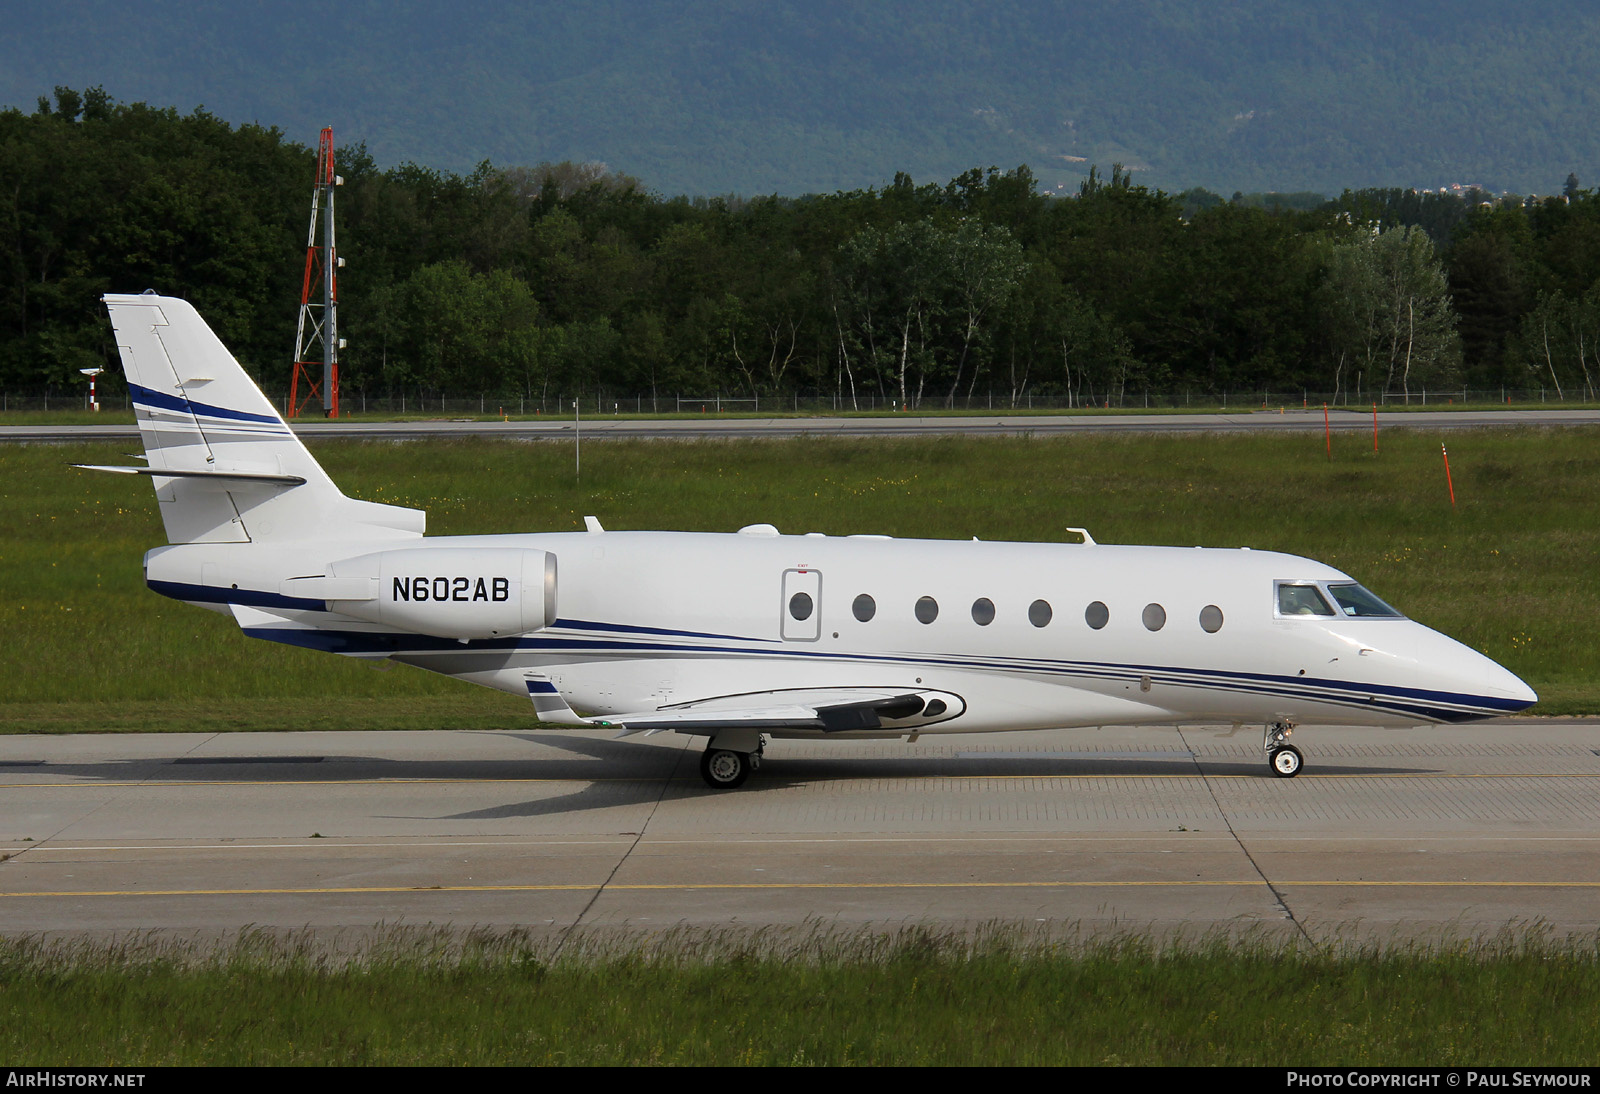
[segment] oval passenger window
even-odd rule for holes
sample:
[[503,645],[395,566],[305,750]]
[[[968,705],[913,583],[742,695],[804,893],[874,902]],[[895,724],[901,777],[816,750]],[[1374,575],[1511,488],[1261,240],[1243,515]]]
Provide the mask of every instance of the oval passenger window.
[[1029,621],[1037,628],[1042,628],[1048,625],[1054,616],[1051,606],[1045,600],[1035,600],[1030,606],[1028,614]]
[[939,609],[936,601],[932,597],[924,596],[917,601],[915,607],[915,615],[919,622],[926,624],[932,623],[937,617]]
[[1166,612],[1162,606],[1152,602],[1143,609],[1142,620],[1145,627],[1152,632],[1158,631],[1164,627],[1166,620]]
[[980,598],[973,603],[971,611],[974,622],[981,626],[987,626],[992,622],[995,616],[995,609],[992,601],[986,598]]
[[1224,619],[1221,609],[1215,605],[1206,605],[1199,614],[1199,624],[1206,633],[1216,633],[1221,629]]
[[1098,630],[1106,626],[1109,619],[1109,612],[1107,607],[1103,602],[1095,601],[1088,606],[1085,612],[1085,620],[1091,628]]
[[875,616],[875,601],[869,594],[860,594],[854,600],[852,606],[853,615],[858,621],[865,622],[869,621]]
[[789,604],[789,612],[794,619],[803,621],[809,618],[813,611],[813,601],[810,595],[804,592],[797,592],[791,598]]

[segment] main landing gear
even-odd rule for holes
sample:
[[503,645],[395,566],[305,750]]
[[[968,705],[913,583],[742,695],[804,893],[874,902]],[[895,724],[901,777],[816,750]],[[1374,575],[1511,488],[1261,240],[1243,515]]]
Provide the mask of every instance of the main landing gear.
[[755,750],[747,752],[717,746],[715,737],[700,758],[700,773],[707,785],[714,789],[735,789],[742,785],[753,772],[759,769],[766,738],[759,738]]
[[1274,722],[1266,725],[1264,735],[1263,747],[1267,754],[1269,767],[1273,774],[1281,778],[1293,778],[1299,773],[1303,765],[1303,756],[1297,748],[1285,742],[1294,727],[1292,723],[1284,722]]

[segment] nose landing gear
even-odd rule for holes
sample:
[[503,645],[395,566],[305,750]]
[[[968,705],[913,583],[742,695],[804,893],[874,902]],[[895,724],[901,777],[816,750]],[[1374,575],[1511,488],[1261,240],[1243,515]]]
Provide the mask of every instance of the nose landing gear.
[[1303,757],[1300,751],[1294,746],[1287,744],[1287,738],[1295,727],[1290,722],[1274,722],[1266,725],[1264,733],[1263,747],[1267,754],[1269,768],[1275,776],[1282,778],[1293,778],[1299,773],[1303,765]]

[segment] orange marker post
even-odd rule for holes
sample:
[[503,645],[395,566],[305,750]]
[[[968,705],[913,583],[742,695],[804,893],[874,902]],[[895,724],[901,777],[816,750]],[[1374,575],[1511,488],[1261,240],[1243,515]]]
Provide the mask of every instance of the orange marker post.
[[1451,475],[1448,459],[1448,454],[1444,444],[1441,442],[1441,448],[1447,479],[1447,486],[1449,490],[1450,501],[1453,509],[1456,507],[1456,503],[1453,490],[1453,481]]

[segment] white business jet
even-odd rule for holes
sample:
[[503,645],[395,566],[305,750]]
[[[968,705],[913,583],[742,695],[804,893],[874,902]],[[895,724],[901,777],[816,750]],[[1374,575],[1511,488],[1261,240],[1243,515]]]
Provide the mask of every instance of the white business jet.
[[784,535],[762,523],[727,534],[607,531],[591,516],[585,532],[424,538],[423,511],[345,497],[189,303],[149,293],[105,297],[145,447],[147,466],[96,468],[151,477],[170,544],[146,553],[146,584],[158,593],[232,616],[247,636],[361,658],[394,660],[530,698],[541,722],[652,733],[666,730],[708,737],[700,769],[710,787],[736,788],[758,767],[767,738],[917,738],[921,734],[1128,725],[1263,724],[1268,768],[1282,778],[1298,774],[1303,755],[1285,739],[1296,724],[1390,726],[1467,721],[1522,711],[1538,698],[1519,678],[1486,657],[1401,615],[1344,573],[1304,557],[1248,550],[1101,545],[1077,528],[1081,542],[1053,544],[902,540],[881,536]]

